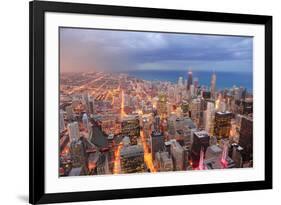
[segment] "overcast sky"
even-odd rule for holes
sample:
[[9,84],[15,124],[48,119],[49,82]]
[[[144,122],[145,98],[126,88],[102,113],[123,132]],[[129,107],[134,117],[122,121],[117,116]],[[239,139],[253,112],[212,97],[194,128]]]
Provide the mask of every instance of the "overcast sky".
[[101,71],[115,71],[148,70],[187,70],[190,68],[193,70],[202,70],[240,72],[252,72],[253,56],[253,42],[251,37],[222,36],[208,35],[177,34],[171,33],[134,32],[128,31],[97,30],[93,29],[81,29],[61,28],[60,33],[60,68],[62,72]]

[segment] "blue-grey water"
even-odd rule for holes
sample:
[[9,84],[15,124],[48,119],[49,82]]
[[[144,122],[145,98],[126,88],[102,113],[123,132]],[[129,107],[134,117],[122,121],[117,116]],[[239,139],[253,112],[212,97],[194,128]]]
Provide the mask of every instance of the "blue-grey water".
[[[217,89],[221,89],[230,88],[234,86],[240,87],[241,86],[247,89],[248,92],[252,92],[253,84],[253,77],[252,73],[248,72],[215,72],[216,76],[216,87]],[[127,73],[131,76],[146,80],[149,80],[154,81],[152,80],[169,81],[175,83],[178,81],[179,76],[183,76],[184,79],[187,79],[188,72],[186,71],[162,71],[158,70],[148,71],[143,71],[137,70],[139,71],[128,71]],[[211,71],[192,71],[193,77],[193,79],[198,77],[199,85],[203,85],[208,87],[210,86],[211,78],[213,72]]]

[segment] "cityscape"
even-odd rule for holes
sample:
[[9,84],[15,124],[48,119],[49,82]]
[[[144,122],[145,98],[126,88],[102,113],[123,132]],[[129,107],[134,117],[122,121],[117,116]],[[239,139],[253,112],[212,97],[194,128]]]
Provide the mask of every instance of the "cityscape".
[[[129,70],[114,72],[104,69],[74,71],[61,70],[60,75],[59,130],[59,177],[71,176],[146,173],[151,173],[177,171],[187,171],[241,168],[253,168],[253,100],[252,87],[245,84],[241,85],[235,81],[235,74],[224,73],[225,78],[231,79],[237,83],[226,87],[219,82],[224,80],[220,70],[213,69],[207,73],[209,81],[200,81],[203,75],[194,68],[186,66],[176,77],[170,75],[171,80],[159,79],[161,74],[147,77],[131,73]],[[147,69],[145,73],[154,73]],[[166,72],[158,69],[158,73]],[[107,60],[111,59],[109,54]]]

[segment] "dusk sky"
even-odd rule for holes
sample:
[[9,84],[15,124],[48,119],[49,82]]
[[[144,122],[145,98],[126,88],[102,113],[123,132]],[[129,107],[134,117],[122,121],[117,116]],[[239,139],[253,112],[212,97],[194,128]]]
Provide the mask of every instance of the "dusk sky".
[[189,68],[200,71],[205,70],[225,71],[234,72],[252,72],[253,60],[253,44],[252,37],[219,36],[211,35],[201,35],[183,34],[163,33],[141,32],[122,31],[83,29],[61,28],[60,33],[60,68],[62,72],[106,71],[115,72],[141,70],[188,70]]

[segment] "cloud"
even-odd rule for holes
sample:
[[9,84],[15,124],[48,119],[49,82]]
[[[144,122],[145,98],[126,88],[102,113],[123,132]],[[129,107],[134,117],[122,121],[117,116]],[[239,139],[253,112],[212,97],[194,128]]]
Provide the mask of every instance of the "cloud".
[[211,69],[221,70],[230,71],[241,71],[248,72],[252,71],[253,45],[252,37],[205,35],[180,34],[168,33],[137,32],[127,31],[121,31],[86,29],[78,29],[62,28],[60,35],[61,67],[62,71],[88,71],[95,70],[118,71],[141,69],[151,70],[160,69],[168,69],[183,70],[190,66],[194,66],[198,69],[206,70]]

